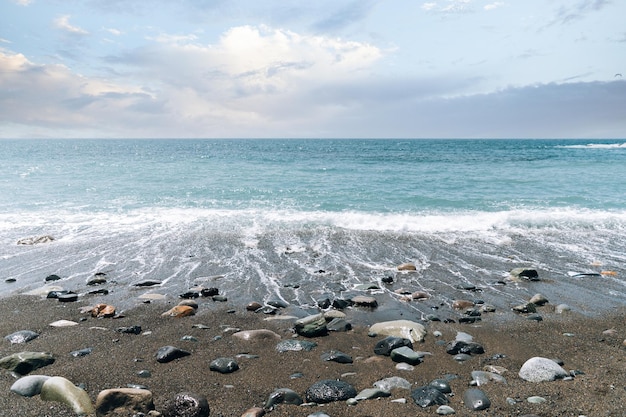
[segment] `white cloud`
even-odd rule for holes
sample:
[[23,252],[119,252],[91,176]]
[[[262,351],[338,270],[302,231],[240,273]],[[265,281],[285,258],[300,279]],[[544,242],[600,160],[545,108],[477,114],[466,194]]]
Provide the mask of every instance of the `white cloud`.
[[484,6],[484,10],[488,11],[496,9],[501,7],[505,4],[502,2],[497,1],[492,3],[491,3]]
[[70,15],[65,15],[59,17],[54,20],[55,27],[59,29],[67,32],[74,35],[88,35],[87,31],[79,27],[69,24]]
[[33,1],[34,0],[13,0],[15,3],[21,6],[26,6],[30,5]]
[[111,34],[115,36],[120,36],[124,33],[122,31],[114,28],[107,28],[103,29],[105,30]]

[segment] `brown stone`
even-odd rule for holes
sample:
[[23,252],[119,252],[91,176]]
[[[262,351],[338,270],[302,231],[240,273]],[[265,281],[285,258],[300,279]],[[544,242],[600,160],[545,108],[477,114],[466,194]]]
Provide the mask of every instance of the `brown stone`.
[[91,312],[92,317],[99,317],[97,318],[106,317],[112,317],[114,316],[116,311],[115,307],[110,305],[104,304],[96,304],[98,305],[94,306]]
[[97,416],[122,415],[134,415],[140,413],[147,413],[155,409],[152,392],[145,389],[123,388],[117,389],[109,389],[101,391],[98,395],[95,403]]
[[459,310],[463,310],[474,307],[474,302],[467,300],[455,300],[452,304],[452,308]]
[[416,291],[411,294],[411,298],[416,300],[425,299],[429,298],[430,296],[429,294],[423,291]]
[[241,417],[261,417],[265,415],[265,410],[262,408],[258,407],[254,407],[247,410],[243,413]]
[[396,268],[400,271],[415,271],[417,270],[416,266],[412,263],[404,263],[400,265]]
[[179,318],[190,316],[195,314],[195,310],[193,307],[182,305],[178,305],[163,313],[162,312],[162,316],[167,316]]
[[260,303],[256,302],[251,302],[246,306],[246,310],[251,311],[256,311],[262,307],[263,307]]

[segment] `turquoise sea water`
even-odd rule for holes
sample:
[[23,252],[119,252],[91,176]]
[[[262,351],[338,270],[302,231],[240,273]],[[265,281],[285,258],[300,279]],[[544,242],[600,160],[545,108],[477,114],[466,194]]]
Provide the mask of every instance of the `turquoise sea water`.
[[[279,299],[307,308],[319,294],[345,295],[362,283],[379,283],[383,276],[396,275],[396,284],[433,293],[431,304],[449,304],[451,300],[469,296],[454,289],[460,284],[473,284],[483,289],[479,297],[504,308],[540,291],[586,310],[590,295],[600,293],[607,307],[623,304],[626,299],[626,197],[626,140],[275,140],[21,140],[0,142],[0,263],[2,295],[39,287],[47,274],[61,275],[63,286],[79,291],[94,272],[106,272],[121,286],[116,290],[121,298],[124,286],[144,278],[163,281],[160,291],[174,293],[201,282],[217,285],[234,300]],[[547,279],[541,283],[497,285],[511,267],[531,265]],[[16,245],[17,239],[45,234],[56,237],[53,243],[26,247]],[[595,272],[610,270],[617,274],[585,281],[568,276],[568,271]],[[418,266],[417,274],[398,274],[394,266],[410,260]],[[394,300],[393,287],[381,287],[377,296]],[[408,310],[421,316],[429,306],[411,304]]]

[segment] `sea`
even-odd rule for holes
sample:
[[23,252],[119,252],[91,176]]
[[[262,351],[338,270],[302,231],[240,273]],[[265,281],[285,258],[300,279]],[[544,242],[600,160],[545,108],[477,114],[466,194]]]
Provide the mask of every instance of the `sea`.
[[[228,306],[241,306],[252,301],[288,305],[293,313],[309,313],[320,309],[320,300],[348,299],[356,295],[370,295],[378,301],[378,315],[421,319],[459,315],[449,307],[454,300],[465,299],[494,306],[497,313],[508,317],[512,308],[540,292],[554,305],[566,304],[579,314],[598,315],[626,305],[626,140],[512,140],[341,139],[105,140],[0,140],[0,297],[31,292],[52,284],[80,294],[82,304],[106,302],[128,309],[150,294],[166,295],[171,302],[193,287],[218,288]],[[538,281],[511,281],[509,271],[519,267],[536,269]],[[86,282],[97,274],[106,274],[106,294],[93,295]],[[31,245],[17,244],[21,239],[50,235],[55,240]],[[427,300],[407,301],[406,294],[419,291],[429,294]],[[398,271],[399,264],[414,263],[415,271]],[[159,283],[149,288],[134,285],[149,280]],[[46,283],[51,274],[61,279]]]

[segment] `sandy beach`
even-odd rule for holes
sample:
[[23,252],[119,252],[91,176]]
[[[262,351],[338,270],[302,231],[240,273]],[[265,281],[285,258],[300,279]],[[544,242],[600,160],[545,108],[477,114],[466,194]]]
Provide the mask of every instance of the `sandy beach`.
[[[374,346],[382,337],[369,337],[367,326],[356,326],[351,330],[308,339],[318,344],[312,351],[276,352],[276,340],[244,341],[231,336],[237,330],[270,329],[285,339],[294,339],[293,321],[248,311],[244,305],[236,306],[200,298],[197,314],[184,318],[162,317],[162,313],[178,303],[176,298],[143,304],[121,313],[119,318],[95,318],[81,311],[87,300],[69,303],[29,296],[17,296],[0,300],[0,335],[4,336],[20,330],[33,330],[41,335],[25,344],[13,344],[3,339],[0,349],[2,357],[21,351],[45,351],[53,354],[55,362],[30,374],[62,376],[84,388],[94,403],[99,391],[135,384],[143,385],[152,392],[156,411],[179,392],[194,392],[207,398],[213,416],[240,416],[251,407],[263,407],[273,391],[279,388],[290,388],[304,398],[306,390],[318,380],[339,379],[352,385],[358,392],[385,378],[398,376],[410,381],[413,389],[450,374],[456,376],[450,383],[449,405],[460,415],[519,416],[621,416],[626,415],[626,332],[625,311],[617,311],[598,317],[586,317],[573,312],[566,315],[556,314],[550,305],[541,307],[542,321],[527,320],[523,315],[511,320],[497,320],[497,312],[474,324],[432,322],[425,324],[428,332],[424,342],[415,344],[414,349],[430,353],[412,371],[398,370],[391,358],[374,354]],[[419,416],[436,415],[437,406],[424,408],[416,405],[408,389],[394,389],[390,397],[360,401],[354,406],[341,401],[323,405],[298,405],[279,404],[266,414],[273,416],[306,416],[321,412],[331,417],[354,416]],[[23,397],[9,391],[17,377],[2,369],[0,377],[0,415],[73,416],[74,412],[64,404]],[[536,383],[523,381],[517,373],[526,360],[536,356],[559,359],[567,371],[575,370],[577,375],[570,380]],[[479,387],[490,399],[491,405],[486,411],[471,411],[462,403],[464,390],[470,388],[472,371],[481,370],[488,365],[504,366],[506,383],[492,382]],[[446,343],[454,339],[458,331],[468,333],[484,347],[485,353],[459,363],[445,351]],[[191,355],[166,363],[158,363],[154,357],[158,349],[168,344],[189,351]],[[234,357],[241,369],[229,374],[210,371],[209,362],[220,357]],[[319,355],[332,349],[351,355],[354,363],[346,364],[323,361]],[[78,321],[76,326],[58,328],[48,325],[57,320]],[[142,334],[119,333],[117,328],[140,325]],[[88,355],[74,358],[69,352],[90,347],[94,350]],[[531,396],[540,396],[546,401],[537,405],[526,401]],[[139,377],[138,372],[148,370],[150,377]],[[195,341],[181,340],[184,336],[193,336]],[[346,311],[348,322],[351,311]]]

